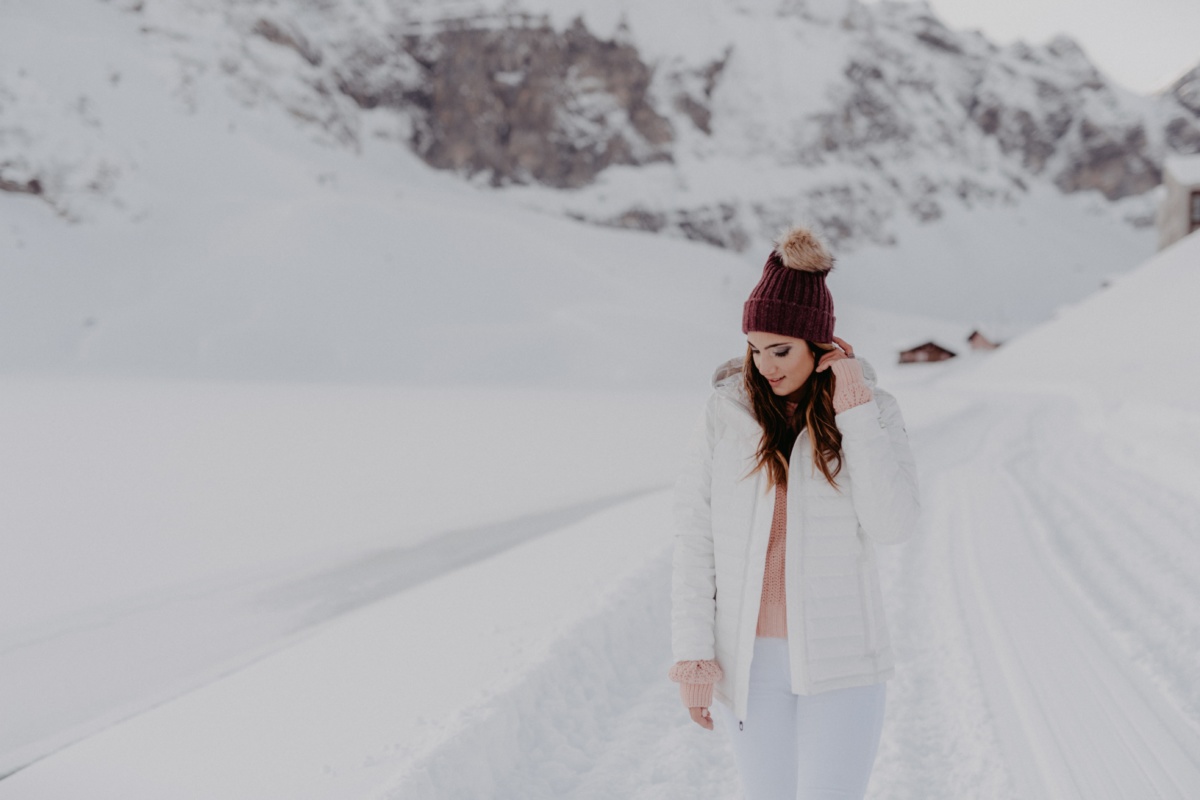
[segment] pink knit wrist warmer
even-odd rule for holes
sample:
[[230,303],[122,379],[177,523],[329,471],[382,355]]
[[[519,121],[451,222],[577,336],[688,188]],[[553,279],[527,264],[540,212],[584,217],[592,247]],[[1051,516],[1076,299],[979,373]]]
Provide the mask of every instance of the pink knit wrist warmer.
[[712,705],[713,685],[723,677],[723,671],[717,662],[712,660],[697,660],[695,661],[681,661],[672,666],[667,674],[670,679],[680,683],[680,694],[685,706],[689,708],[698,707],[706,708]]
[[870,401],[873,396],[870,388],[866,385],[861,363],[852,357],[834,361],[830,367],[835,376],[833,403],[835,413],[839,413]]
[[680,693],[684,706],[688,708],[708,708],[712,706],[714,684],[696,684],[680,683]]

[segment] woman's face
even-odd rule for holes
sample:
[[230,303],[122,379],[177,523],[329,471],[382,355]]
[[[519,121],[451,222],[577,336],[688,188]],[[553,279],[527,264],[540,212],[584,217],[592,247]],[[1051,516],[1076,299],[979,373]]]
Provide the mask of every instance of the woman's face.
[[771,385],[774,394],[789,397],[799,392],[814,371],[815,359],[805,340],[771,333],[749,332],[747,338],[755,367]]

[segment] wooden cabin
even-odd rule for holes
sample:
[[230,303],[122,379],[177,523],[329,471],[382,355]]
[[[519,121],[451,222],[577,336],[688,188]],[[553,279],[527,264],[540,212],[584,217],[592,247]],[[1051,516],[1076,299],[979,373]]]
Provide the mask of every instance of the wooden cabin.
[[1164,162],[1163,177],[1165,196],[1158,210],[1156,223],[1160,250],[1165,248],[1200,228],[1200,154],[1196,155],[1168,157]]
[[899,363],[921,363],[941,361],[956,357],[956,353],[932,341],[921,344],[901,351],[899,355]]
[[1000,342],[991,340],[976,328],[966,339],[972,350],[980,350],[984,351],[993,350],[1000,346]]

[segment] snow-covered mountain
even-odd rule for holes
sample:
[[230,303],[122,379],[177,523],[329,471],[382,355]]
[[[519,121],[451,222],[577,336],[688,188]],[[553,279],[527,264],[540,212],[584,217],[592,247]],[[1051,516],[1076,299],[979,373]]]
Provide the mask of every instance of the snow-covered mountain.
[[[200,75],[218,70],[243,104],[281,108],[328,140],[356,149],[367,136],[395,138],[429,164],[498,185],[527,184],[591,191],[559,203],[578,216],[622,227],[665,230],[739,249],[768,237],[787,219],[811,218],[834,243],[894,243],[896,218],[936,221],[949,205],[1013,205],[1036,183],[1049,183],[1065,193],[1097,191],[1110,200],[1139,196],[1158,185],[1164,153],[1200,151],[1200,113],[1192,74],[1158,97],[1137,97],[1108,81],[1070,38],[1000,48],[977,33],[950,30],[922,3],[865,4],[856,0],[717,0],[655,3],[524,0],[404,1],[348,4],[287,0],[160,0],[123,6],[148,43],[172,56],[178,102],[203,114],[193,86]],[[117,153],[93,161],[30,144],[41,133],[28,117],[43,99],[18,73],[4,88],[6,140],[0,163],[4,185],[69,207],[73,190],[120,195],[120,177],[131,165]],[[615,171],[615,167],[657,165],[678,184],[669,197],[637,197],[633,187],[653,187],[638,171]],[[93,97],[69,98],[76,127],[104,128]],[[1125,216],[1144,225],[1144,205]]]
[[[813,224],[833,243],[841,262],[832,279],[840,303],[954,320],[1021,326],[1042,319],[1143,258],[1154,245],[1148,225],[1161,155],[1200,148],[1195,72],[1160,97],[1137,97],[1110,84],[1068,40],[999,49],[978,35],[947,30],[924,5],[722,0],[653,3],[522,0],[363,2],[181,0],[0,0],[0,365],[6,368],[440,380],[465,374],[515,380],[578,371],[562,353],[534,363],[520,355],[551,331],[588,338],[595,376],[664,376],[660,364],[635,361],[639,337],[671,320],[678,336],[719,340],[705,325],[735,316],[771,236],[791,220]],[[437,335],[448,344],[481,340],[489,344],[466,369],[433,358],[419,336]],[[621,252],[620,262],[577,269],[583,252]],[[727,252],[649,237],[650,232],[722,246]]]

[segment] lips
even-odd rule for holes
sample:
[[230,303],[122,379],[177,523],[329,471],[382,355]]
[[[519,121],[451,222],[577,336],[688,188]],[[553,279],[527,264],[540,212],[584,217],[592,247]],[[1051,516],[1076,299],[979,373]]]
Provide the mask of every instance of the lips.
[[781,377],[774,379],[768,379],[768,382],[772,385],[776,385],[784,379],[785,378],[781,376]]

